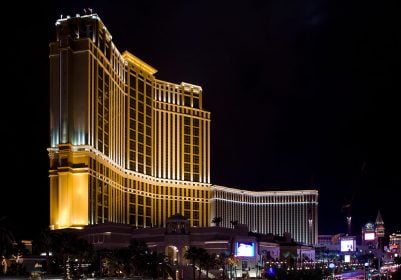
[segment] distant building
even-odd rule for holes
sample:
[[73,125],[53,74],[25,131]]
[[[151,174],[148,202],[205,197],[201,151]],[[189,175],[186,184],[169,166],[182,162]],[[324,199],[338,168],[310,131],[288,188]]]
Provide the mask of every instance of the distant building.
[[321,248],[322,249],[339,253],[346,253],[358,251],[357,250],[356,236],[351,236],[344,234],[339,233],[341,234],[329,235],[319,235],[318,238],[318,242],[317,246]]
[[362,227],[362,246],[363,246],[370,249],[383,249],[384,247],[385,229],[383,220],[381,216],[381,215],[379,210],[377,216],[375,223],[375,224],[369,222]]
[[213,218],[220,217],[223,226],[230,226],[231,220],[248,224],[253,232],[280,234],[290,232],[296,241],[314,245],[317,241],[318,223],[318,190],[252,192],[212,185],[210,175],[211,166],[210,145],[210,112],[203,107],[203,91],[200,86],[182,82],[178,84],[156,79],[157,70],[136,56],[126,51],[121,53],[114,44],[110,33],[97,14],[62,18],[56,21],[57,40],[50,43],[50,145],[48,149],[50,164],[49,176],[50,186],[50,225],[51,229],[76,228],[104,223],[127,224],[139,228],[164,228],[168,218],[176,214],[184,215],[191,227],[207,227],[212,225]]
[[378,211],[377,217],[375,223],[375,230],[377,238],[378,245],[377,246],[378,248],[383,249],[384,247],[385,233],[385,229],[384,224],[380,211]]
[[399,232],[395,233],[392,233],[389,237],[389,248],[390,252],[394,254],[398,254],[398,256],[401,256],[401,233]]
[[361,237],[362,241],[362,246],[365,246],[371,249],[373,249],[377,248],[377,237],[374,224],[369,222],[362,227],[362,233]]
[[336,244],[334,243],[333,242],[333,235],[318,235],[318,239],[317,246],[322,247],[328,247]]

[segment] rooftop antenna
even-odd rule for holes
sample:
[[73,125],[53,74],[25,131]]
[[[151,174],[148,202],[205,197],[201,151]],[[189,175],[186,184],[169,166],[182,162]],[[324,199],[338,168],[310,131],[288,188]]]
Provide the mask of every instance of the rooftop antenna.
[[[352,225],[352,217],[351,213],[352,203],[355,197],[357,190],[354,190],[354,191],[350,199],[348,200],[345,199],[345,202],[341,209],[343,211],[347,210],[346,214],[347,230],[347,235],[351,235]],[[360,171],[361,171],[361,177],[366,174],[366,170],[367,162],[365,161],[363,161]]]

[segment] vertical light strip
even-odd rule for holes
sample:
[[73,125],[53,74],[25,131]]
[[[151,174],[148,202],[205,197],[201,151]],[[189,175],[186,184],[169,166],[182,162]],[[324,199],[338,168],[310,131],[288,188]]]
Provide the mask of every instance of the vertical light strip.
[[[175,167],[174,165],[175,173],[175,180],[179,180],[180,178],[180,163],[181,159],[180,155],[181,155],[180,136],[180,114],[178,113],[176,113],[175,122],[176,126],[175,135],[176,133],[175,142],[176,140],[175,149],[175,154],[176,152],[175,161]],[[175,108],[179,111],[180,109],[179,107]]]
[[159,109],[160,105],[159,103],[158,106],[158,110],[156,111],[157,117],[157,124],[158,124],[155,130],[156,132],[157,130],[157,142],[156,147],[158,151],[157,156],[158,160],[157,169],[157,177],[161,177],[162,173],[162,152],[161,145],[162,141],[161,128],[162,130],[161,113]]
[[138,109],[138,96],[139,98],[138,89],[139,84],[138,81],[138,72],[136,72],[135,75],[135,82],[136,84],[134,92],[135,98],[135,122],[135,131],[134,136],[135,138],[133,139],[135,144],[135,154],[134,152],[135,158],[135,171],[138,171],[138,154],[139,152],[138,147],[139,149],[138,140],[138,125],[139,121],[138,116],[139,118]]
[[207,120],[205,124],[206,124],[207,128],[206,131],[207,137],[207,141],[206,150],[207,148],[206,155],[207,159],[206,174],[207,178],[206,183],[210,183],[210,121]]
[[168,141],[166,133],[166,128],[167,122],[166,117],[167,119],[166,113],[163,109],[162,114],[162,120],[163,138],[162,142],[163,148],[163,155],[162,166],[163,173],[162,178],[167,178],[167,176],[166,172],[168,168],[167,164],[166,166],[167,160],[167,156],[168,158],[166,146]]
[[[167,152],[166,150],[167,168],[167,176],[164,178],[171,179],[171,142],[172,138],[171,131],[171,123],[170,114],[168,111],[165,113],[166,123],[167,123],[166,128],[167,132],[166,139]],[[169,92],[168,99],[170,102],[170,94]],[[169,104],[166,106],[170,106]]]
[[[172,174],[171,179],[175,180],[176,178],[176,163],[175,165],[176,157],[176,146],[175,139],[177,134],[176,131],[177,131],[176,124],[176,115],[175,113],[171,113],[172,123],[171,125],[172,129],[171,135],[172,137],[171,157],[171,164]],[[173,102],[174,100],[176,98],[173,98]]]

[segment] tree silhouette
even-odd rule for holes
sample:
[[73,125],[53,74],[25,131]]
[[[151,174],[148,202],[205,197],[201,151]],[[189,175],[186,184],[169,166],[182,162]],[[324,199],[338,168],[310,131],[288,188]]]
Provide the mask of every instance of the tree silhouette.
[[38,254],[41,254],[43,251],[46,255],[46,269],[47,273],[48,273],[52,272],[50,266],[50,253],[52,249],[53,244],[52,233],[49,228],[45,228],[40,231],[39,235],[34,243]]
[[195,280],[195,274],[196,266],[196,262],[199,260],[200,254],[199,248],[190,246],[188,249],[185,253],[184,257],[189,260],[191,261],[191,263],[193,270],[193,280]]
[[7,256],[12,250],[13,244],[15,243],[15,239],[13,234],[3,223],[3,222],[6,218],[7,217],[4,217],[0,218],[0,257],[3,256]]
[[219,227],[221,222],[222,222],[222,218],[220,217],[215,217],[212,219],[212,223],[213,223],[217,226],[215,227]]

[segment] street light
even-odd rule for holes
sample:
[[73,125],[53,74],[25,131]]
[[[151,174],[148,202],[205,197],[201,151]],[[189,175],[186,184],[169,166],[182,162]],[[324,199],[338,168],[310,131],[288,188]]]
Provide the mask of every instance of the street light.
[[335,272],[334,274],[335,264],[334,263],[330,263],[328,266],[331,270],[332,268],[332,279],[335,279]]
[[365,262],[364,265],[364,279],[367,280],[365,279],[370,279],[371,275],[370,274],[369,276],[370,272],[368,268],[369,266],[369,262]]

